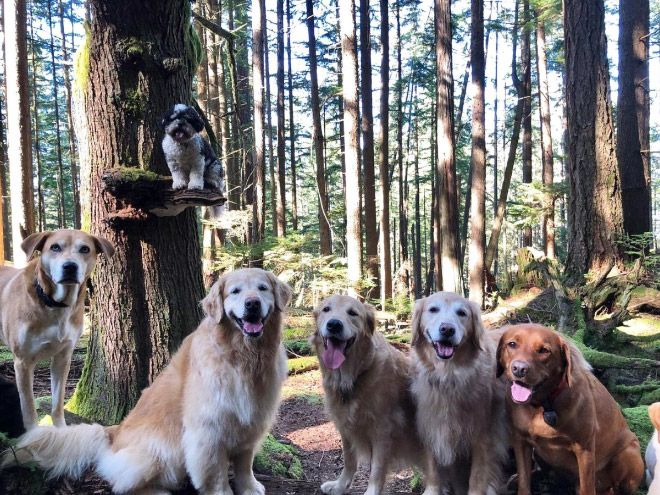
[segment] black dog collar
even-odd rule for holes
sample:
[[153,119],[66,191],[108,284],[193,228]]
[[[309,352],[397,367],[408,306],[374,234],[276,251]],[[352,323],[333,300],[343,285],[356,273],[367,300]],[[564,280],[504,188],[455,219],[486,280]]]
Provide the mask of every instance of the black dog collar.
[[54,307],[61,308],[68,307],[68,305],[62,302],[55,301],[50,295],[46,294],[42,287],[39,283],[37,279],[35,279],[35,287],[37,295],[39,299],[45,306],[50,307]]

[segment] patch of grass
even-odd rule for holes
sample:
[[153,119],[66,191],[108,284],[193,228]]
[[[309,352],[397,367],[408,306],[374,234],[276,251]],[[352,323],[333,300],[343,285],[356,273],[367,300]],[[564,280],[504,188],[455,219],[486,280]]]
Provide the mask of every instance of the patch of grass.
[[0,346],[0,362],[13,360],[13,355],[7,346],[1,345]]
[[640,406],[632,408],[625,408],[621,410],[632,432],[638,437],[643,455],[654,430],[653,426],[648,415],[648,407],[644,406]]
[[406,334],[401,334],[397,335],[395,334],[385,335],[386,339],[391,342],[398,343],[410,344],[411,338],[411,337],[410,333],[404,333]]
[[284,330],[283,337],[285,340],[302,339],[306,339],[312,336],[314,332],[314,327],[310,325],[308,326],[287,326]]
[[287,361],[289,375],[293,375],[303,373],[312,370],[317,369],[319,365],[318,360],[316,356],[307,356],[309,357],[294,358]]
[[302,465],[299,458],[299,450],[292,446],[283,444],[275,439],[272,434],[268,434],[263,443],[260,451],[256,454],[253,467],[256,472],[262,474],[268,474],[298,480],[303,479],[303,475]]
[[420,493],[423,487],[422,476],[421,472],[417,468],[413,468],[413,477],[410,482],[410,490],[414,493]]
[[310,356],[314,354],[314,350],[307,339],[292,339],[290,340],[284,340],[283,344],[287,352],[291,356]]

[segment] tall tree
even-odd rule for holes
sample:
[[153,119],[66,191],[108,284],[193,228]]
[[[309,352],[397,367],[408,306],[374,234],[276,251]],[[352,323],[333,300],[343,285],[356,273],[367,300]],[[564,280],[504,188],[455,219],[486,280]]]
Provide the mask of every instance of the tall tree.
[[649,0],[628,0],[619,2],[619,83],[617,113],[617,156],[621,177],[623,207],[624,229],[629,235],[643,234],[652,230],[650,163],[650,139],[649,42]]
[[32,124],[34,152],[33,156],[37,182],[37,203],[36,207],[37,219],[36,228],[40,231],[44,231],[46,227],[44,193],[42,184],[40,126],[40,118],[38,77],[37,46],[34,30],[35,19],[34,10],[34,2],[30,2],[29,10],[30,32],[30,43],[32,78]]
[[356,47],[356,29],[354,13],[355,7],[355,0],[341,0],[339,4],[340,18],[340,35],[342,51],[343,87],[345,140],[347,218],[346,241],[349,279],[355,286],[362,276],[361,251],[361,221],[360,200],[359,133],[358,70]]
[[[204,294],[196,213],[192,207],[175,216],[126,219],[126,200],[105,193],[104,173],[109,167],[131,166],[138,175],[144,172],[170,175],[160,144],[162,132],[158,130],[158,115],[173,102],[192,103],[192,81],[201,48],[190,24],[188,0],[155,0],[147,2],[116,0],[110,10],[104,0],[91,0],[92,20],[78,59],[78,77],[74,89],[75,126],[79,143],[84,197],[84,228],[111,241],[117,247],[114,258],[99,260],[94,277],[95,292],[91,306],[90,341],[83,373],[76,392],[68,407],[86,417],[108,423],[116,423],[133,407],[143,389],[159,374],[186,335],[196,327],[201,317],[198,303]],[[161,62],[170,58],[176,53],[179,61],[166,70]],[[129,51],[131,59],[126,59],[126,39],[136,48]],[[115,105],[98,95],[111,95]]]
[[469,299],[482,307],[484,300],[485,212],[486,149],[485,142],[485,101],[484,97],[485,79],[483,0],[471,0],[471,52],[473,96],[472,123],[472,152],[471,161],[473,169],[473,177],[471,191],[467,192],[472,196],[471,205],[471,231],[469,255]]
[[277,122],[277,194],[277,235],[283,238],[286,234],[285,201],[285,179],[286,175],[285,164],[286,155],[285,138],[285,119],[284,94],[284,0],[277,0]]
[[[530,21],[530,15],[529,0],[523,0],[523,21],[521,47],[521,74],[522,84],[523,114],[522,131],[523,129],[522,156],[522,182],[525,184],[532,184],[532,125],[531,112],[532,108],[531,93],[531,40],[529,23]],[[530,225],[526,225],[523,230],[523,246],[532,246],[532,229]]]
[[5,58],[6,90],[12,97],[6,99],[7,110],[7,156],[9,165],[11,189],[12,246],[14,266],[21,267],[26,265],[26,257],[20,246],[24,237],[35,231],[34,218],[34,199],[29,93],[28,62],[26,36],[26,7],[25,0],[4,0]]
[[318,192],[319,214],[318,212],[320,244],[320,254],[324,256],[331,254],[331,246],[329,216],[326,187],[325,171],[323,147],[323,136],[321,124],[317,68],[316,39],[314,29],[314,23],[315,19],[313,7],[313,0],[306,0],[307,25],[308,33],[308,43],[310,66],[311,92],[311,101],[313,121],[313,135],[314,155],[316,167],[316,177]]
[[619,171],[615,154],[614,129],[609,83],[609,71],[606,52],[605,13],[603,0],[564,0],[564,34],[566,65],[566,92],[568,139],[567,167],[570,190],[568,205],[568,252],[566,268],[572,279],[577,280],[589,271],[599,271],[604,268],[613,260],[620,260],[620,255],[616,240],[623,232],[623,221]]
[[396,150],[398,175],[399,177],[398,183],[399,243],[399,274],[405,278],[405,286],[409,285],[408,280],[409,276],[408,265],[408,227],[406,201],[406,197],[404,185],[405,181],[404,175],[403,162],[403,77],[401,22],[400,2],[396,2],[396,15],[395,13],[397,44],[396,42],[397,59],[396,107],[397,109],[396,128],[397,149]]
[[360,0],[360,48],[361,62],[360,67],[361,75],[362,115],[363,155],[364,185],[364,215],[366,243],[366,269],[367,275],[375,284],[375,293],[379,292],[378,249],[378,240],[375,185],[375,165],[373,119],[371,54],[370,19],[369,0]]
[[256,243],[262,240],[264,234],[265,202],[265,136],[264,127],[265,123],[264,90],[264,39],[265,33],[264,0],[255,0],[252,5],[252,68],[254,111],[254,136],[253,159],[254,169],[252,241]]
[[437,268],[442,275],[442,288],[447,291],[462,293],[462,287],[459,260],[458,223],[458,204],[456,174],[455,152],[452,53],[451,0],[435,0],[436,69],[436,117],[437,139],[436,144],[437,152],[436,173],[437,179],[436,184],[440,214],[441,265]]
[[[553,182],[554,166],[552,138],[551,129],[550,108],[545,37],[545,27],[541,11],[536,11],[536,40],[539,107],[541,126],[541,138],[543,173],[543,184],[547,189]],[[555,258],[555,252],[554,195],[551,191],[546,191],[544,195],[543,235],[545,255],[549,258]]]
[[291,164],[291,199],[292,221],[293,230],[298,232],[297,184],[296,165],[295,142],[294,104],[293,93],[292,69],[291,30],[291,7],[290,9],[291,0],[286,0],[287,36],[286,46],[287,50],[288,70],[288,90],[289,112],[289,133]]
[[381,22],[381,80],[380,113],[379,150],[378,160],[379,166],[380,194],[381,207],[380,218],[380,225],[381,305],[384,310],[386,298],[392,298],[392,267],[390,233],[389,158],[389,79],[390,75],[389,66],[389,11],[388,0],[380,0]]

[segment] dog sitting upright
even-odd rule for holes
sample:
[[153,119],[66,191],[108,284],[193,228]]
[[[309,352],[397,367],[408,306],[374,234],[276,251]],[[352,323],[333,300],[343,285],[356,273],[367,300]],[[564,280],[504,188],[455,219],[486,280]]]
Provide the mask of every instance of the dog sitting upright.
[[108,240],[77,230],[64,229],[33,234],[27,237],[21,245],[29,260],[34,251],[41,251],[41,256],[33,260],[23,269],[0,265],[0,337],[9,347],[14,356],[14,364],[24,425],[27,430],[38,426],[33,394],[33,374],[36,363],[51,357],[52,410],[53,425],[60,427],[65,425],[63,412],[64,390],[74,347],[82,332],[86,282],[95,266],[97,254],[102,253],[109,257],[114,254],[114,247]]
[[176,104],[165,111],[160,119],[160,126],[165,132],[162,145],[166,160],[173,177],[173,189],[204,189],[205,182],[212,188],[224,191],[224,170],[209,144],[199,133],[204,129],[204,122],[195,109],[184,104]]

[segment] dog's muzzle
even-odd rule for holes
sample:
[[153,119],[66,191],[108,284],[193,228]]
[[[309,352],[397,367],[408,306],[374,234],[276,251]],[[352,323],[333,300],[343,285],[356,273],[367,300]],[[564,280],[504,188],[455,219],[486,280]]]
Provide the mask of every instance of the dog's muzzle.
[[434,349],[438,358],[443,360],[447,360],[452,358],[455,352],[455,348],[459,345],[455,341],[455,336],[456,330],[453,325],[442,323],[438,328],[439,339],[434,339],[428,329],[426,331],[427,337]]
[[61,270],[61,275],[60,280],[56,283],[63,284],[76,284],[80,283],[78,275],[79,267],[77,263],[70,261],[63,263]]
[[239,317],[234,314],[232,316],[234,320],[242,331],[245,336],[254,339],[261,337],[264,325],[271,311],[266,311],[265,315],[263,314],[264,308],[260,298],[247,298],[244,303],[244,313],[242,317]]

